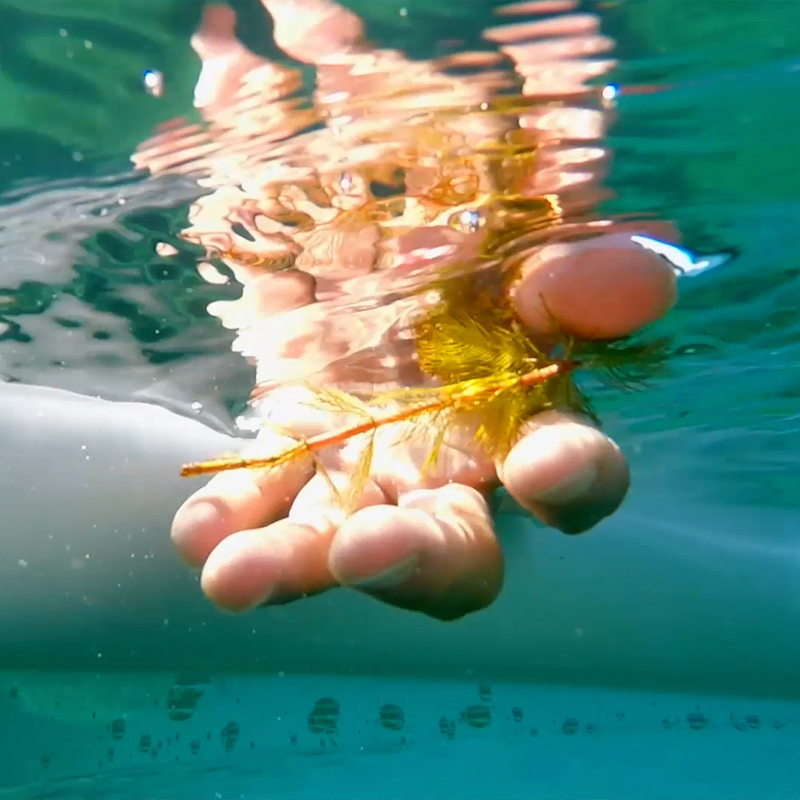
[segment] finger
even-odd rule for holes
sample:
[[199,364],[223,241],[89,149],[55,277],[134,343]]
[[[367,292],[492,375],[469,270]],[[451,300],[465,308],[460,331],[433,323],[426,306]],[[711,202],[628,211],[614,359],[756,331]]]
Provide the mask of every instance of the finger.
[[206,561],[201,574],[201,586],[208,598],[219,607],[235,612],[251,609],[264,604],[277,604],[320,592],[336,584],[328,568],[328,551],[333,529],[318,530],[311,526],[283,519],[261,529],[239,531],[230,535],[218,544]]
[[[287,517],[263,528],[233,533],[218,544],[208,558],[202,571],[201,584],[207,596],[217,605],[230,611],[242,611],[256,606],[280,604],[327,590],[338,585],[328,566],[330,542],[344,517],[341,502],[349,483],[346,474],[330,471],[326,477],[317,474],[298,492]],[[357,508],[386,501],[383,492],[369,480],[356,499]]]
[[202,112],[206,112],[205,116],[209,120],[225,106],[234,102],[243,80],[248,73],[269,62],[247,50],[236,37],[237,16],[233,8],[224,3],[212,2],[204,6],[200,25],[191,38],[191,45],[201,62],[201,69],[194,91],[194,106]]
[[383,491],[372,479],[368,479],[356,489],[352,487],[350,474],[346,471],[327,469],[325,475],[317,474],[300,490],[288,514],[288,519],[295,523],[309,526],[323,533],[334,531],[342,525],[350,514],[363,508],[386,503],[387,499]]
[[618,447],[598,430],[559,412],[546,412],[537,416],[527,432],[498,467],[498,473],[507,491],[519,504],[533,513],[545,523],[566,533],[575,534],[587,531],[616,510],[623,500],[629,487],[629,472],[627,464]]
[[260,0],[272,17],[274,25],[273,35],[276,45],[292,58],[306,63],[317,64],[329,55],[345,51],[361,40],[363,33],[363,26],[358,16],[332,0]]
[[676,278],[673,270],[660,256],[643,248],[632,240],[630,234],[609,234],[581,242],[547,246],[527,259],[512,294],[514,306],[521,320],[533,333],[553,333],[554,319],[559,327],[581,337],[606,339],[627,335],[663,316],[676,301]]
[[458,484],[451,484],[440,488],[416,490],[401,496],[397,506],[379,505],[359,511],[344,523],[332,541],[329,561],[331,572],[341,584],[355,588],[380,600],[402,608],[419,611],[441,620],[452,620],[489,605],[501,590],[503,575],[503,562],[486,501],[475,489]]
[[[285,516],[297,494],[313,473],[313,466],[307,460],[272,469],[242,469],[218,474],[204,487],[191,496],[178,510],[173,521],[171,533],[172,539],[183,559],[191,566],[200,567],[223,540],[235,532],[262,526]],[[247,451],[253,453],[278,452],[295,441],[288,437],[271,434],[259,438],[257,445]]]
[[433,444],[430,429],[415,427],[413,422],[406,428],[399,426],[379,433],[379,443],[372,461],[373,476],[384,492],[389,503],[395,503],[405,494],[417,489],[433,489],[451,483],[462,484],[485,492],[497,485],[495,466],[492,459],[474,445],[478,420],[465,418],[459,424],[448,428],[440,445],[433,463],[429,463]]

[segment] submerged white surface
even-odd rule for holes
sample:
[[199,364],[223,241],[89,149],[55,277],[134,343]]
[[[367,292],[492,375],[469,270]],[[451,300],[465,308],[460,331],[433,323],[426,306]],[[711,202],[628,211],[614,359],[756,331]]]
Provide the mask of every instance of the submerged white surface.
[[632,492],[621,511],[590,534],[572,539],[513,515],[499,520],[507,561],[507,581],[502,596],[492,608],[449,625],[385,607],[352,591],[337,591],[299,603],[235,617],[218,612],[203,598],[194,575],[176,558],[168,534],[172,513],[196,485],[177,476],[180,462],[232,448],[231,440],[197,422],[150,405],[109,402],[32,386],[0,386],[0,486],[3,527],[0,567],[0,665],[13,669],[142,670],[279,673],[329,673],[562,682],[798,698],[800,640],[791,633],[800,627],[800,527],[792,510],[697,502],[697,492],[683,491],[690,450],[674,435],[647,445],[648,451],[634,456]]

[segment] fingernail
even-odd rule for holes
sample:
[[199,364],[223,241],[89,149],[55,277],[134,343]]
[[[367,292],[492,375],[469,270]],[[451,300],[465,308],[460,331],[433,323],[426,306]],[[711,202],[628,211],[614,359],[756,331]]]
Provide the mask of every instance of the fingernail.
[[420,557],[416,554],[411,554],[403,560],[380,572],[374,574],[348,580],[346,585],[360,589],[387,589],[394,588],[404,583],[418,571]]
[[569,535],[575,535],[584,533],[592,529],[608,515],[603,508],[595,506],[584,507],[556,506],[541,506],[539,512],[539,517],[547,525]]
[[443,488],[443,497],[446,498],[448,509],[464,516],[470,517],[481,516],[487,514],[487,503],[485,498],[476,490],[450,485]]
[[592,459],[587,459],[581,468],[573,471],[560,481],[545,489],[538,492],[532,499],[549,504],[560,505],[572,502],[586,495],[596,480],[598,471],[597,466]]

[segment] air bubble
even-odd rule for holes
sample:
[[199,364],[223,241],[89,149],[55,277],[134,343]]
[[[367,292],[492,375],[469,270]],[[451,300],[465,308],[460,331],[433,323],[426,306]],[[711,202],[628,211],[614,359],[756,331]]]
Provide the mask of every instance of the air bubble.
[[161,97],[163,93],[163,74],[156,70],[146,70],[143,74],[142,80],[144,89],[150,96],[157,97]]
[[474,233],[480,228],[481,218],[479,212],[475,210],[463,210],[460,214],[458,219],[461,229],[467,232]]
[[619,88],[614,84],[609,84],[604,86],[601,92],[601,96],[603,100],[607,103],[611,103],[615,100],[619,93]]
[[352,176],[348,173],[343,173],[339,179],[339,185],[340,189],[344,192],[348,192],[352,189],[353,185],[353,181]]

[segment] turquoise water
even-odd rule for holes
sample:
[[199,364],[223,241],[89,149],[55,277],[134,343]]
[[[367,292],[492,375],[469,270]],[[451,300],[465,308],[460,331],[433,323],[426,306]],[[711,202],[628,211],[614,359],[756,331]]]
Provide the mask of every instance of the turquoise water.
[[[0,580],[0,797],[373,798],[681,797],[790,798],[800,794],[794,763],[800,742],[798,505],[797,316],[798,292],[796,126],[800,46],[795,4],[669,0],[586,4],[569,14],[596,13],[618,64],[601,79],[619,86],[611,127],[599,143],[610,157],[602,207],[609,219],[647,216],[673,224],[687,253],[716,267],[679,278],[680,301],[660,327],[676,338],[669,374],[639,395],[601,394],[597,411],[631,463],[634,487],[622,510],[587,537],[569,539],[548,533],[500,497],[498,525],[508,561],[506,589],[492,609],[447,626],[342,593],[235,618],[213,611],[172,551],[166,532],[172,512],[188,491],[174,473],[190,445],[174,449],[159,407],[184,416],[197,453],[214,454],[244,408],[254,365],[232,351],[237,334],[208,311],[208,303],[236,299],[240,290],[196,271],[202,250],[180,238],[192,203],[204,192],[193,175],[131,172],[130,157],[168,119],[193,118],[192,99],[199,65],[189,43],[203,10],[200,2],[3,2],[0,56],[0,361],[8,430],[2,431],[3,464],[4,565]],[[352,1],[375,43],[419,59],[479,48],[497,3],[411,0],[373,4]],[[279,60],[270,24],[256,2],[239,1],[237,34],[254,53]],[[138,402],[130,439],[106,424],[105,408],[67,394]],[[28,409],[75,432],[74,443],[30,432],[14,415]],[[298,96],[307,97],[314,75],[303,66]],[[163,92],[147,90],[148,70],[163,75]]]
[[[34,753],[19,740],[26,735],[54,754],[48,769],[56,769],[56,759],[68,760],[74,777],[42,779],[24,789],[26,797],[90,798],[195,797],[260,798],[265,796],[318,798],[424,797],[669,798],[686,796],[791,797],[795,778],[793,755],[797,749],[800,705],[789,703],[598,690],[547,685],[478,685],[344,678],[228,677],[208,686],[195,685],[190,718],[175,722],[165,711],[164,700],[169,691],[163,676],[138,675],[41,678],[30,687],[42,704],[34,721],[3,703],[13,734],[2,742],[15,776],[43,770]],[[103,712],[119,715],[109,721],[96,719],[88,694],[104,695]],[[20,798],[19,788],[0,796]]]

